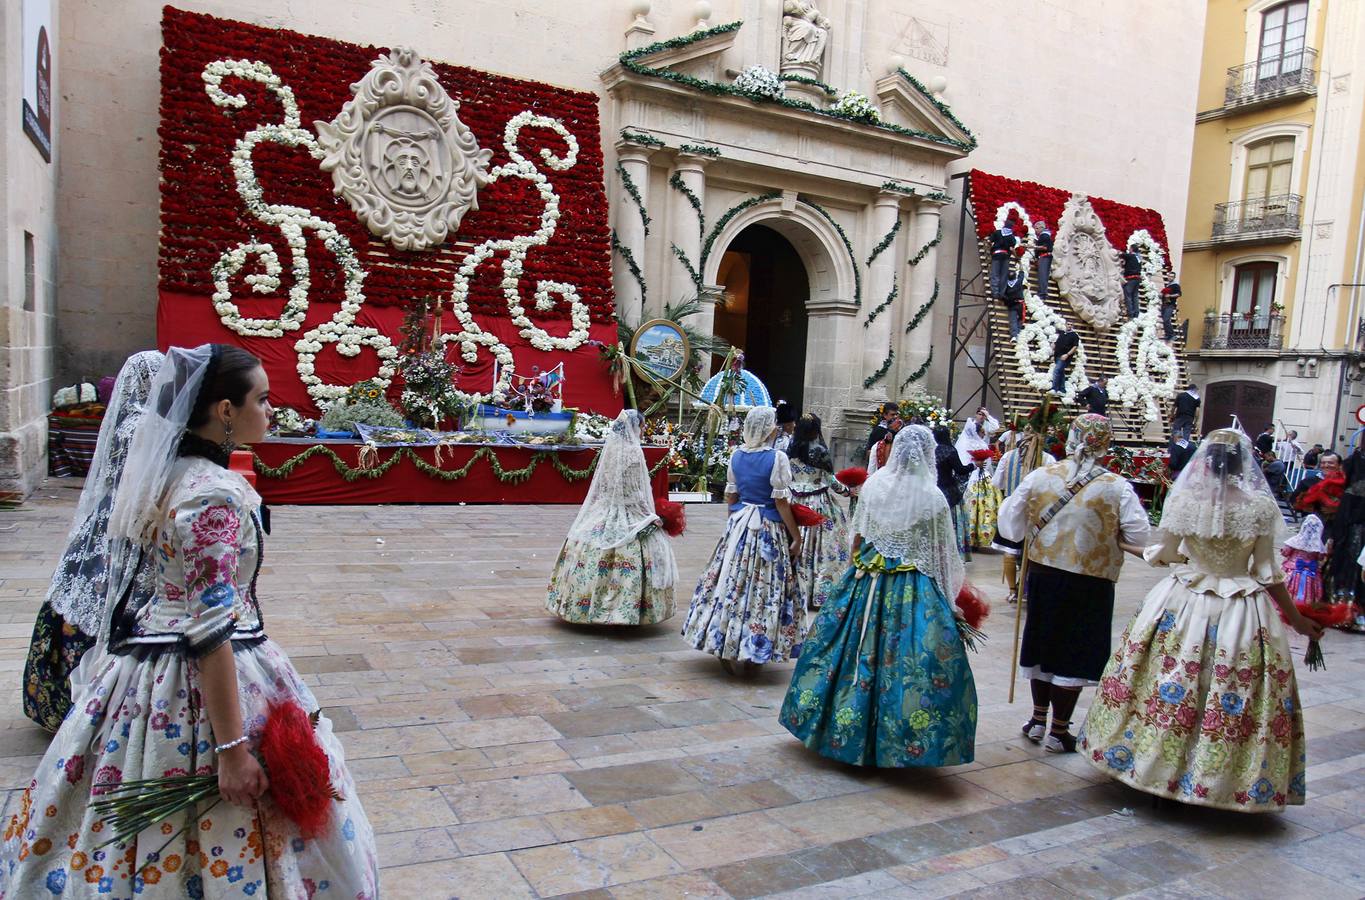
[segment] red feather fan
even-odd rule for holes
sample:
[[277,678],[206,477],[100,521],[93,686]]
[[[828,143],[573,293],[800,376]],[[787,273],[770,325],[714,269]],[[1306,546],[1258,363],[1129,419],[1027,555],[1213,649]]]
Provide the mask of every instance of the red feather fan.
[[858,487],[865,483],[869,476],[866,468],[860,467],[850,467],[841,470],[834,476],[839,482],[847,487]]
[[661,498],[655,498],[655,510],[662,522],[663,531],[671,537],[677,537],[683,534],[686,528],[686,518],[684,505],[680,503],[671,501]]
[[990,606],[984,595],[977,588],[965,582],[956,599],[956,605],[969,625],[974,629],[979,629],[990,613]]
[[796,524],[800,527],[813,527],[822,525],[827,521],[826,517],[807,506],[800,504],[791,504],[791,508]]
[[315,837],[327,829],[334,800],[342,799],[331,785],[328,757],[316,738],[313,721],[295,701],[270,702],[265,723],[260,735],[259,749],[269,780],[269,792],[276,805],[298,828],[303,838]]

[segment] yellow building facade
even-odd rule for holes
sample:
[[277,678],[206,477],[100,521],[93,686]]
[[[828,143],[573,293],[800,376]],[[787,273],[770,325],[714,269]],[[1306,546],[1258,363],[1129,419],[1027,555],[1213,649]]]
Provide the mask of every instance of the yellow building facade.
[[1189,320],[1190,371],[1203,396],[1203,431],[1228,426],[1235,417],[1251,435],[1272,424],[1279,435],[1295,430],[1301,443],[1346,446],[1359,426],[1355,413],[1365,400],[1360,354],[1365,306],[1365,216],[1365,0],[1209,0],[1207,11],[1180,278],[1181,317]]

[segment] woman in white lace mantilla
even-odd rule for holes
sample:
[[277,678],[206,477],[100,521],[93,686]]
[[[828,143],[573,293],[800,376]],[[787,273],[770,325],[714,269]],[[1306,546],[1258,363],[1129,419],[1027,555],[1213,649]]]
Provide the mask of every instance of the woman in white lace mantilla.
[[1298,612],[1282,582],[1274,547],[1284,530],[1283,518],[1244,434],[1228,429],[1212,432],[1182,472],[1165,503],[1160,542],[1147,548],[1144,555],[1153,566],[1174,566],[1170,576],[1153,588],[1121,639],[1102,676],[1100,690],[1088,714],[1081,741],[1084,756],[1098,768],[1140,790],[1186,803],[1247,812],[1273,811],[1305,802],[1306,739],[1286,626],[1315,639],[1323,630]]
[[640,437],[643,418],[637,410],[625,410],[617,417],[608,433],[588,494],[569,531],[551,577],[545,608],[565,621],[580,624],[621,625],[655,624],[671,617],[674,612],[674,587],[678,575],[673,552],[656,513]]

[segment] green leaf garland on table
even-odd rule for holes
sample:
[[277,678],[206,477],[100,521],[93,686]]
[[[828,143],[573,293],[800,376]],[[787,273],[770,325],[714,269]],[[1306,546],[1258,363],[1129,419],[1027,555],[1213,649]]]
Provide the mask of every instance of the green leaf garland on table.
[[[303,463],[316,456],[325,456],[345,482],[351,483],[364,478],[373,480],[383,477],[402,459],[408,458],[418,470],[431,477],[448,482],[456,481],[467,476],[479,460],[487,458],[496,478],[503,483],[519,484],[529,480],[541,463],[547,461],[568,482],[578,482],[590,477],[596,468],[598,457],[582,469],[573,468],[562,461],[556,451],[535,451],[527,465],[518,469],[505,469],[491,446],[479,447],[464,465],[455,469],[444,469],[427,461],[409,447],[397,447],[390,458],[371,467],[352,466],[326,444],[315,444],[274,467],[264,463],[259,456],[253,453],[255,471],[264,478],[287,479]],[[665,467],[668,458],[666,454],[649,472],[651,478]]]

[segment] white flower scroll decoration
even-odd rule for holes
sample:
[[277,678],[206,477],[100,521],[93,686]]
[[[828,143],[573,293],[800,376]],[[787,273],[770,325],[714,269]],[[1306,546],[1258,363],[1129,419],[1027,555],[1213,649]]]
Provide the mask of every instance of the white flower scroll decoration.
[[223,324],[240,335],[279,338],[302,327],[309,306],[310,272],[306,252],[305,231],[312,231],[334,257],[344,276],[344,297],[340,309],[330,320],[305,333],[294,345],[298,360],[297,371],[310,396],[323,409],[345,394],[349,386],[325,384],[316,374],[315,359],[325,344],[336,343],[340,355],[354,357],[366,346],[375,350],[380,360],[377,379],[386,386],[395,373],[396,350],[389,339],[374,328],[355,325],[356,316],[364,302],[363,284],[365,273],[350,242],[336,227],[307,209],[293,205],[268,203],[254,169],[252,154],[258,143],[270,143],[307,150],[315,159],[324,156],[313,135],[301,127],[298,106],[292,90],[264,62],[245,60],[219,60],[208,63],[201,74],[208,96],[216,106],[230,110],[244,109],[247,101],[241,94],[229,94],[221,87],[225,78],[234,77],[263,84],[279,101],[284,111],[283,123],[259,125],[237,140],[230,161],[238,192],[248,214],[264,224],[278,228],[290,252],[291,288],[280,317],[272,319],[243,317],[232,297],[230,282],[254,255],[260,259],[265,272],[248,275],[245,279],[255,293],[266,294],[278,289],[283,266],[273,247],[260,241],[247,241],[225,252],[211,270],[215,289],[212,301]]
[[[1146,229],[1132,233],[1126,246],[1141,257],[1141,277],[1139,287],[1141,314],[1120,327],[1116,341],[1118,373],[1111,383],[1111,391],[1115,400],[1130,408],[1141,406],[1145,421],[1156,422],[1160,419],[1159,399],[1169,399],[1174,396],[1179,376],[1179,361],[1173,348],[1158,335],[1161,287],[1165,270],[1165,255],[1163,249]],[[1138,340],[1135,360],[1132,347],[1135,336]]]
[[[1051,372],[1055,343],[1060,333],[1066,330],[1067,324],[1065,319],[1032,290],[1025,288],[1025,322],[1015,340],[1016,359],[1025,381],[1033,388],[1040,391],[1050,390],[1052,383]],[[1087,360],[1083,341],[1078,344],[1077,350],[1064,385],[1062,401],[1072,403],[1077,393],[1089,383],[1085,368]],[[998,208],[995,219],[995,228],[1002,228],[1013,210],[1031,238],[1036,231],[1027,212],[1019,203],[1008,201]],[[1018,264],[1026,271],[1031,269],[1035,253],[1030,242]]]
[[476,323],[468,305],[470,283],[481,264],[503,250],[509,254],[503,262],[501,286],[513,324],[520,328],[520,335],[539,351],[574,350],[588,340],[590,317],[575,285],[554,281],[538,281],[533,294],[537,311],[549,311],[556,303],[555,296],[570,306],[571,328],[567,336],[555,337],[532,322],[522,304],[521,281],[528,252],[534,247],[546,245],[554,235],[560,215],[558,198],[548,177],[523,155],[517,143],[523,128],[534,127],[552,129],[567,145],[567,152],[561,157],[545,147],[538,151],[542,161],[552,171],[566,171],[577,164],[579,146],[576,138],[560,121],[525,110],[506,122],[503,144],[511,161],[490,171],[489,181],[510,177],[525,179],[536,189],[544,203],[538,229],[530,235],[484,241],[467,254],[456,273],[451,295],[452,310],[461,329],[441,335],[442,344],[457,343],[466,362],[476,362],[479,347],[487,348],[497,362],[497,377],[490,393],[460,394],[465,403],[504,402],[516,369],[512,351],[495,336],[484,331]]

